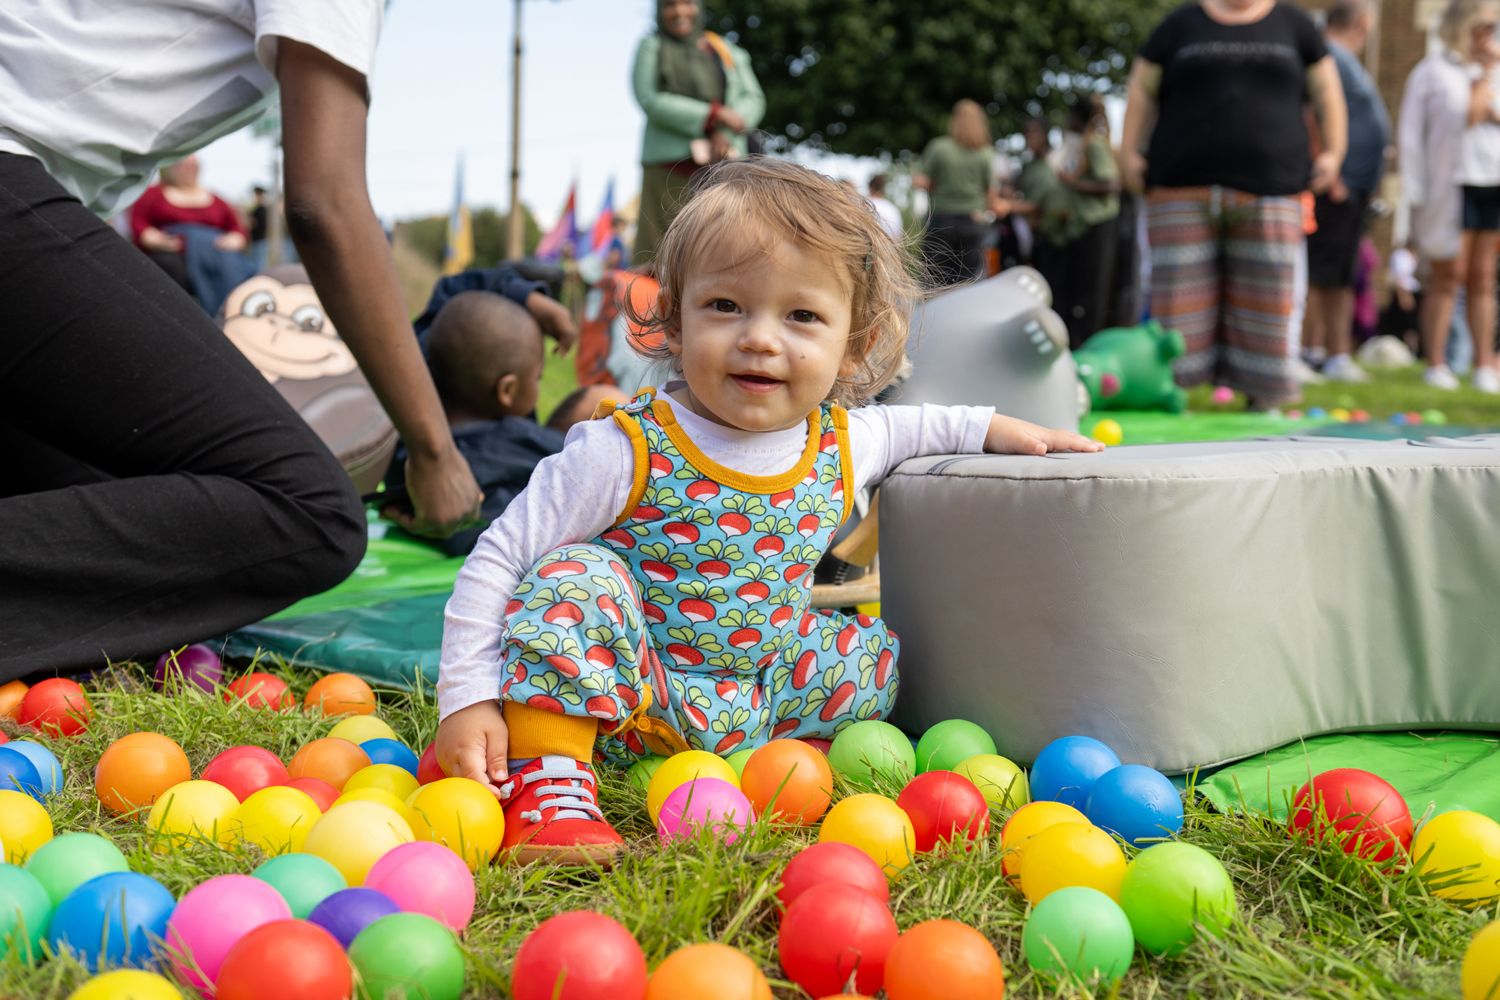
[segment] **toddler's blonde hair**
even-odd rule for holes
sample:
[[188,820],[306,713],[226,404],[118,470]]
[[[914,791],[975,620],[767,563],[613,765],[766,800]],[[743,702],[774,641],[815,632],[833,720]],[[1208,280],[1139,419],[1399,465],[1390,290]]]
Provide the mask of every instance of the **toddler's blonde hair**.
[[[836,379],[828,398],[848,408],[866,403],[895,378],[904,360],[911,313],[921,296],[906,250],[883,229],[869,202],[851,188],[817,172],[785,160],[757,157],[723,162],[700,172],[688,201],[665,232],[654,266],[661,290],[655,307],[643,315],[627,302],[626,313],[648,335],[681,329],[682,295],[689,270],[726,241],[743,241],[744,251],[731,266],[738,266],[758,254],[774,254],[781,241],[794,241],[805,251],[825,257],[844,279],[851,294],[851,328],[845,356],[857,362],[853,374]],[[670,361],[672,354],[663,346],[642,349],[651,358]]]

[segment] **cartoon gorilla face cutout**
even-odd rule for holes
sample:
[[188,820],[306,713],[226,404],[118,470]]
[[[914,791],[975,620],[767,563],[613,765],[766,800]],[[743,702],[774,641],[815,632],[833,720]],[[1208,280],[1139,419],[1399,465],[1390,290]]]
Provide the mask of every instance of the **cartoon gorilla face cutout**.
[[223,329],[226,335],[269,381],[275,383],[281,379],[308,380],[347,374],[358,367],[352,354],[338,336],[301,268],[277,268],[245,281],[230,293],[224,307]]

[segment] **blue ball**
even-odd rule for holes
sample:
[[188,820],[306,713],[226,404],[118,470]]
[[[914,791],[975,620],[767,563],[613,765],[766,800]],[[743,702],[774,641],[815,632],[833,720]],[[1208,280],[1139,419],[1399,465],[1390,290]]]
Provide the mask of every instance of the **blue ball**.
[[89,969],[96,972],[103,966],[130,965],[143,968],[152,963],[155,943],[165,938],[168,920],[176,905],[174,896],[154,878],[134,872],[116,872],[98,876],[77,887],[53,911],[48,938],[54,952],[69,947]]
[[1171,837],[1181,830],[1184,817],[1183,803],[1179,792],[1168,778],[1159,772],[1143,765],[1129,764],[1115,768],[1098,778],[1089,793],[1085,809],[1088,819],[1099,827],[1138,847],[1146,846],[1149,841]]
[[346,950],[354,939],[365,927],[384,916],[400,912],[399,906],[383,893],[369,888],[357,887],[338,891],[328,896],[311,911],[308,920],[326,930],[335,937]]
[[1389,420],[1392,424],[1401,425],[1408,423],[1408,419],[1405,413],[1398,412],[1391,415]]
[[44,782],[36,767],[26,755],[13,749],[8,745],[0,746],[0,790],[20,791],[41,801],[44,794]]
[[1031,796],[1033,800],[1060,801],[1082,810],[1094,781],[1104,774],[1121,765],[1117,755],[1101,741],[1085,736],[1068,736],[1053,741],[1039,753],[1033,765],[1030,777]]
[[1326,419],[1328,415],[1327,411],[1322,407],[1315,406],[1310,408],[1306,412],[1306,417],[1311,420],[1319,420]]
[[41,792],[43,796],[55,794],[61,789],[63,782],[63,772],[59,760],[48,748],[32,740],[14,740],[4,745],[4,749],[9,749],[22,754],[27,757],[36,769],[42,784]]
[[393,764],[406,770],[416,777],[419,764],[419,759],[415,752],[400,741],[387,738],[375,738],[359,744],[370,758],[372,764]]

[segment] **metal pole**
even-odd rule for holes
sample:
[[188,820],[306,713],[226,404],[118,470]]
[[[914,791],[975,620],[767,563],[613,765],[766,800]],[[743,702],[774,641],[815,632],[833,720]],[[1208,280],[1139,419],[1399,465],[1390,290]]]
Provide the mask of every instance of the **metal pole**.
[[512,260],[520,260],[524,251],[524,226],[519,192],[520,182],[520,141],[522,41],[521,30],[522,0],[514,0],[512,107],[510,199],[506,256]]

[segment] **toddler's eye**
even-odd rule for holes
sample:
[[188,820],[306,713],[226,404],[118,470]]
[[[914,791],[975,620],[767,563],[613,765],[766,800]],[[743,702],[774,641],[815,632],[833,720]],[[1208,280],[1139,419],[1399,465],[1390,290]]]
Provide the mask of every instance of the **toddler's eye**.
[[736,304],[732,300],[722,299],[714,299],[711,304],[711,308],[720,313],[731,313],[737,310]]
[[811,323],[816,322],[820,319],[817,314],[809,310],[800,309],[798,310],[793,310],[789,317],[796,323]]

